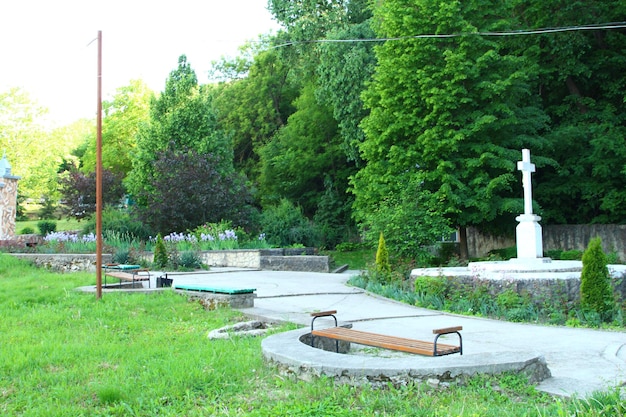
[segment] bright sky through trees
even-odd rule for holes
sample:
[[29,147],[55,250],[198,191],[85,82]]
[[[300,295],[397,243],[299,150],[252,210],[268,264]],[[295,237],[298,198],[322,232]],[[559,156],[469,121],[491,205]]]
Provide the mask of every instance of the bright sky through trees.
[[29,93],[32,99],[50,110],[50,118],[57,123],[67,123],[82,117],[93,117],[96,111],[96,86],[97,42],[87,45],[96,38],[98,30],[103,30],[103,86],[105,99],[110,97],[118,87],[127,85],[131,79],[141,78],[156,92],[163,90],[168,73],[175,69],[180,55],[186,54],[201,83],[207,82],[207,72],[212,62],[224,55],[235,56],[239,46],[263,33],[276,30],[278,26],[266,9],[267,2],[263,0],[179,0],[175,2],[162,2],[147,0],[112,0],[105,2],[89,0],[21,0],[1,2],[0,12],[0,91],[5,91],[12,87],[21,87]]

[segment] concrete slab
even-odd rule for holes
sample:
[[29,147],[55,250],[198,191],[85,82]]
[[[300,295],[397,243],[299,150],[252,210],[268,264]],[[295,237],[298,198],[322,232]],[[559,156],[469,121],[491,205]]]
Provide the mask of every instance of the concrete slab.
[[[361,377],[368,374],[371,381],[381,377],[380,369],[396,369],[390,378],[400,380],[407,374],[422,376],[445,374],[444,368],[451,372],[468,373],[503,369],[520,370],[539,365],[543,359],[553,376],[538,384],[538,389],[554,394],[568,396],[575,394],[583,396],[626,382],[626,332],[608,331],[513,323],[457,315],[419,308],[389,300],[346,285],[347,280],[358,271],[351,271],[341,274],[223,269],[215,268],[209,272],[189,274],[168,274],[176,284],[231,286],[258,289],[254,307],[239,310],[253,317],[271,321],[288,321],[302,325],[304,329],[264,339],[263,346],[275,346],[267,358],[274,361],[284,360],[287,366],[310,370],[312,374],[324,372],[328,375],[352,369]],[[312,348],[301,343],[298,338],[309,330],[311,311],[337,310],[339,322],[351,323],[355,329],[424,340],[432,339],[432,329],[459,325],[463,326],[464,356],[454,355],[437,358],[425,358],[413,355],[408,358],[378,358],[361,354],[343,355]],[[331,320],[324,324],[321,319],[315,325],[332,325]],[[377,359],[391,361],[380,364]]]

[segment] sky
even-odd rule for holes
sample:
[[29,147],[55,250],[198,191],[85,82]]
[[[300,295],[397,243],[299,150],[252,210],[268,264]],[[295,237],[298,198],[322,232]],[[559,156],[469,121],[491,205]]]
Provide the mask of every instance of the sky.
[[49,109],[49,118],[58,126],[85,117],[95,117],[97,110],[97,33],[102,30],[102,77],[103,99],[111,98],[117,88],[125,86],[133,79],[143,79],[154,92],[163,91],[168,74],[177,67],[178,57],[185,54],[200,83],[208,82],[207,74],[212,62],[224,56],[236,57],[238,47],[264,33],[275,32],[279,27],[267,10],[267,0],[182,0],[170,1],[148,0],[110,0],[104,1],[82,0],[2,0],[0,7],[0,93],[14,87],[19,87],[28,92],[32,100]]

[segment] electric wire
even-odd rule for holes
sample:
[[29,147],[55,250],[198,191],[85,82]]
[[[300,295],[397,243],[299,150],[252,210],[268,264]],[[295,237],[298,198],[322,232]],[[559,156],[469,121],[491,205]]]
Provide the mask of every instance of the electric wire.
[[554,27],[495,32],[466,32],[446,34],[427,34],[382,38],[365,38],[343,39],[320,39],[297,41],[291,41],[270,47],[269,49],[273,49],[300,44],[321,43],[345,43],[368,42],[378,42],[397,41],[415,39],[424,39],[451,38],[471,36],[484,36],[497,37],[512,36],[522,36],[565,32],[595,30],[601,30],[622,29],[626,28],[626,22],[612,22],[608,23],[572,26]]

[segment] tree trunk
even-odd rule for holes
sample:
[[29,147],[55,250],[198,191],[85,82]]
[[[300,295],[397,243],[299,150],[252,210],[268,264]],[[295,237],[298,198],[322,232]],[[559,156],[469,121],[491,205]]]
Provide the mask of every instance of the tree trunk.
[[459,227],[459,231],[460,259],[463,260],[468,260],[469,258],[468,250],[467,237],[467,231],[465,227]]

